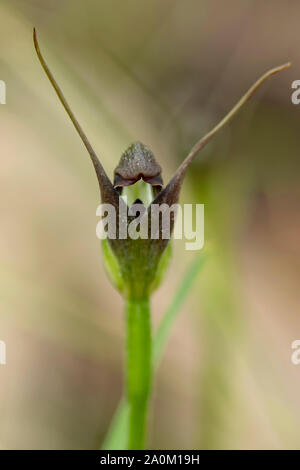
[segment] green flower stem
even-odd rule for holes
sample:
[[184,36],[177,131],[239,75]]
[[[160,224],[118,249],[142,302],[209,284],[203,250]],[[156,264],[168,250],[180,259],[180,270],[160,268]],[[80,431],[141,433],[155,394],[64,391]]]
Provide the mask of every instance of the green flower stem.
[[127,397],[129,405],[129,417],[128,450],[136,450],[143,449],[146,432],[146,425],[148,402],[151,384],[151,333],[150,310],[149,299],[131,299],[127,299],[126,308],[127,340],[127,361],[126,365],[127,381]]
[[[175,296],[172,301],[163,318],[157,332],[154,336],[152,347],[152,361],[155,370],[158,367],[160,358],[165,347],[174,323],[179,313],[180,309],[196,279],[205,262],[208,254],[204,251],[197,255],[188,269],[177,289]],[[129,423],[129,408],[128,401],[123,397],[119,404],[106,437],[102,445],[102,449],[109,450],[124,450],[126,447]]]

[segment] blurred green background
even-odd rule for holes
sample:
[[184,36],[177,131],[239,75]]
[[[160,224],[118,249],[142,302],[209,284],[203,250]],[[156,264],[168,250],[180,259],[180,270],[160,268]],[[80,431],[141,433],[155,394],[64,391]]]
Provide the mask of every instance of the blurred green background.
[[[139,139],[151,148],[163,168],[165,183],[197,139],[212,127],[263,72],[290,59],[294,66],[269,80],[222,133],[199,155],[187,173],[180,202],[205,203],[206,243],[211,253],[181,312],[156,379],[151,409],[149,448],[172,449],[300,448],[300,368],[291,363],[291,342],[300,337],[299,156],[300,107],[291,104],[291,82],[300,78],[298,41],[300,2],[295,0],[201,0],[94,1],[0,0],[0,79],[7,83],[7,104],[0,107],[1,159],[0,302],[0,337],[7,345],[7,366],[0,366],[0,447],[6,449],[90,449],[100,447],[122,392],[124,348],[123,301],[104,274],[99,240],[95,236],[99,198],[97,183],[89,157],[55,95],[34,53],[31,28],[37,28],[41,49],[73,109],[110,176],[122,152],[132,142]],[[172,264],[165,282],[153,298],[153,328],[157,326],[195,252],[184,251],[184,243],[176,240]]]

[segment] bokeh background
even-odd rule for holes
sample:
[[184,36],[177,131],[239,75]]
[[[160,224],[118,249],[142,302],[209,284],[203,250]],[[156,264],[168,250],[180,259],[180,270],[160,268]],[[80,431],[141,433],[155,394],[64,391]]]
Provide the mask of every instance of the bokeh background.
[[[163,168],[166,182],[193,144],[230,109],[254,80],[269,68],[291,60],[293,67],[269,80],[236,117],[197,158],[186,175],[181,202],[205,203],[206,245],[211,252],[180,313],[156,379],[151,409],[149,447],[164,449],[277,449],[300,448],[300,368],[291,363],[291,342],[300,337],[299,152],[300,108],[291,103],[291,82],[300,78],[299,35],[300,2],[296,0],[184,0],[84,0],[13,0],[0,2],[0,78],[7,84],[7,104],[0,107],[1,161],[0,299],[0,337],[7,345],[7,366],[0,366],[0,446],[4,449],[91,449],[100,447],[122,392],[124,349],[123,301],[107,279],[102,265],[100,243],[95,234],[99,197],[97,183],[89,157],[48,82],[32,47],[32,27],[37,27],[41,49],[110,176],[122,152],[134,141],[139,139],[152,149]],[[153,298],[153,329],[158,324],[188,266],[198,253],[185,251],[183,242],[175,241],[172,265],[165,282]]]

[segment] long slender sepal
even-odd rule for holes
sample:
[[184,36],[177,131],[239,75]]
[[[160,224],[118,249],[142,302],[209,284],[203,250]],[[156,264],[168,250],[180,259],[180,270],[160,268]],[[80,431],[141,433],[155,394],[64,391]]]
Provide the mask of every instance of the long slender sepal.
[[291,63],[286,63],[268,71],[257,80],[240,99],[224,118],[211,130],[195,144],[181,165],[180,165],[175,174],[164,189],[153,202],[156,203],[166,203],[170,205],[177,203],[182,183],[186,170],[200,150],[204,148],[209,141],[234,117],[241,108],[250,98],[254,93],[269,77],[290,67]]
[[73,124],[85,146],[90,156],[95,169],[99,184],[101,193],[102,201],[112,203],[112,200],[116,202],[118,201],[118,196],[112,184],[99,160],[88,139],[77,119],[71,109],[62,91],[49,68],[40,50],[40,49],[35,28],[33,30],[33,36],[34,46],[39,60],[45,72],[57,95],[60,101],[70,118]]
[[267,79],[273,75],[290,67],[291,63],[287,63],[280,66],[274,68],[268,71],[257,80],[240,99],[236,104],[222,120],[210,131],[195,144],[184,161],[177,170],[176,175],[182,176],[181,175],[189,165],[194,158],[201,149],[210,141],[212,137],[230,121],[237,113],[241,108],[250,98],[254,93]]

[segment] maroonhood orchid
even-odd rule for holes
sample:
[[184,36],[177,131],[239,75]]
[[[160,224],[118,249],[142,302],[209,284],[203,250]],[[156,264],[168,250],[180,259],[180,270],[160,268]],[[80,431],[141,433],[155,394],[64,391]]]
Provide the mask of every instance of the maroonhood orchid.
[[[169,239],[163,236],[162,226],[159,224],[157,236],[137,239],[107,236],[103,244],[104,261],[111,278],[126,300],[127,310],[127,397],[130,407],[128,449],[138,449],[143,447],[144,440],[147,405],[151,383],[151,335],[149,297],[160,281],[169,256]],[[256,81],[226,116],[209,132],[197,142],[169,182],[164,187],[160,167],[153,154],[146,146],[139,142],[132,144],[123,154],[114,172],[113,182],[108,177],[102,165],[41,54],[35,30],[33,34],[35,48],[40,62],[50,81],[58,97],[69,116],[89,154],[95,169],[100,189],[102,203],[112,205],[115,209],[117,217],[117,235],[122,221],[120,210],[129,214],[126,224],[132,221],[134,217],[123,197],[127,188],[142,180],[151,189],[151,197],[147,204],[140,196],[133,203],[141,205],[144,210],[143,216],[149,219],[148,230],[150,235],[151,229],[150,215],[152,206],[169,207],[178,203],[182,183],[187,169],[197,154],[210,140],[237,112],[263,82],[272,75],[289,67],[289,63],[273,68]],[[170,229],[173,230],[175,215],[171,212]]]

